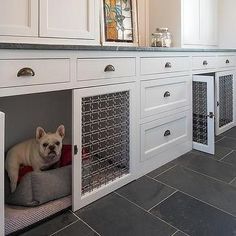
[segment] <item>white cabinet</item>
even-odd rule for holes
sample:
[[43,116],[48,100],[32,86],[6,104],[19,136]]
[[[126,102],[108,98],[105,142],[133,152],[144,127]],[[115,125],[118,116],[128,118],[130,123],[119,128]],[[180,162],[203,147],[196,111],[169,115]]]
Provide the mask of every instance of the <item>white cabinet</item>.
[[5,117],[4,113],[0,112],[0,156],[2,157],[0,160],[1,164],[0,162],[0,235],[4,235],[4,169],[5,171],[4,166],[4,141],[5,127],[4,122],[5,124]]
[[174,1],[168,0],[150,0],[150,9],[145,13],[150,15],[149,20],[149,28],[151,34],[157,28],[164,27],[168,27],[170,31],[173,35],[173,46],[176,47],[203,47],[201,46],[210,47],[217,46],[218,10],[218,0],[178,0]]
[[48,37],[71,38],[82,39],[95,40],[95,28],[99,28],[98,8],[98,0],[70,0],[69,2],[66,0],[56,1],[58,0],[40,0],[40,37]]
[[0,5],[0,36],[6,35],[7,36],[37,36],[38,34],[38,0],[5,0],[1,0]]

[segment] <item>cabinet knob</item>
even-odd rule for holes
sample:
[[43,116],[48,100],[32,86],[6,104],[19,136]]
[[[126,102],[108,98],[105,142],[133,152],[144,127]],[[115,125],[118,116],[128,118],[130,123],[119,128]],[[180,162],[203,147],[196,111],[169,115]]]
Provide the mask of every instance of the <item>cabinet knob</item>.
[[204,67],[205,66],[209,64],[208,63],[205,59],[203,62]]
[[21,69],[20,69],[17,74],[17,77],[21,77],[28,76],[26,77],[35,76],[35,71],[34,73],[33,69],[26,67]]
[[164,94],[165,99],[166,97],[170,97],[170,95],[171,95],[169,91],[166,91]]
[[114,72],[115,71],[115,67],[112,65],[107,65],[104,70],[104,72]]
[[171,134],[170,130],[166,130],[164,134],[164,137],[170,136]]
[[225,63],[228,64],[231,62],[227,59]]
[[172,66],[170,62],[168,62],[165,64],[165,68],[171,68]]

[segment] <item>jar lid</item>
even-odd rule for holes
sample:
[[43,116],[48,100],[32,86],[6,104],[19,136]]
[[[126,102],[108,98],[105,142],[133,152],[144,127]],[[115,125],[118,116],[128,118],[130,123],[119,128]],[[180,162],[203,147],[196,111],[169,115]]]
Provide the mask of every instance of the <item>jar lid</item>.
[[156,28],[156,31],[159,32],[167,32],[168,30],[168,28]]

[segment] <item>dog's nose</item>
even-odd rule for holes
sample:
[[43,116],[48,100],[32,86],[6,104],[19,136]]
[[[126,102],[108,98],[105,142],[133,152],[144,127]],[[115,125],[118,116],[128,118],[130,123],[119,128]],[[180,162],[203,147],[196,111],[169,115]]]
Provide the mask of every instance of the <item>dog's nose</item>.
[[52,152],[55,148],[55,146],[54,145],[50,145],[49,148]]

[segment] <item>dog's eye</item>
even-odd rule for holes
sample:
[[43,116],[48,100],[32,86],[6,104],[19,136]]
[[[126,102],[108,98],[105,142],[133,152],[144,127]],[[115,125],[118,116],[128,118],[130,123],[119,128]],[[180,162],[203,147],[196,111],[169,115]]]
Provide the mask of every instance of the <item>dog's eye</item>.
[[43,146],[44,147],[46,148],[48,145],[48,143],[44,143]]
[[60,145],[60,142],[58,142],[54,143],[58,146]]

